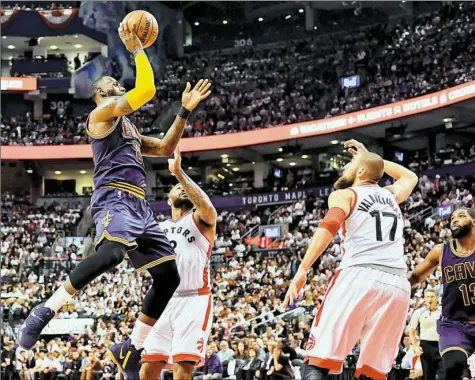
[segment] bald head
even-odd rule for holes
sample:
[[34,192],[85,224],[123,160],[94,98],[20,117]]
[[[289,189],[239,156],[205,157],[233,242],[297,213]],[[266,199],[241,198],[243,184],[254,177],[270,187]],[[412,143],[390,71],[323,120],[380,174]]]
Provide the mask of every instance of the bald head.
[[364,152],[359,154],[357,158],[358,166],[366,169],[367,173],[368,180],[376,183],[380,180],[384,172],[384,162],[382,158],[378,155],[374,153],[370,152]]
[[98,103],[103,99],[112,96],[120,96],[125,94],[126,90],[122,87],[118,81],[113,78],[108,76],[104,76],[93,82],[92,87],[92,97],[95,102]]
[[369,152],[362,152],[355,156],[351,162],[345,166],[342,176],[335,182],[334,187],[337,189],[342,189],[368,182],[377,184],[384,172],[384,160],[377,154]]

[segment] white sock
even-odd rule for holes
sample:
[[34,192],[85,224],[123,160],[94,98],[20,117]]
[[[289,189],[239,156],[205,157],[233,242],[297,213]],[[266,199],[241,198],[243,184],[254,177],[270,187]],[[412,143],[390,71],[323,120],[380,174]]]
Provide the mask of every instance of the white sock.
[[64,285],[61,285],[50,298],[46,301],[45,306],[56,312],[74,296],[75,295],[68,293]]
[[153,326],[148,325],[141,321],[137,319],[135,324],[131,336],[130,334],[131,342],[135,347],[136,349],[140,349],[143,348],[146,338]]

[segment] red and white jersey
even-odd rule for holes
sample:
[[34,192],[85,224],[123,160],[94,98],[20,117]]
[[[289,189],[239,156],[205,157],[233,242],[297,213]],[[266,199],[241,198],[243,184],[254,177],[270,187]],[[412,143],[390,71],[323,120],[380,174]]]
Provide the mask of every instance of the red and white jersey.
[[194,217],[193,212],[186,214],[176,221],[168,220],[160,223],[159,226],[166,235],[175,251],[176,255],[176,262],[181,281],[176,293],[197,291],[198,294],[210,294],[210,258],[212,246],[206,237],[199,230]]
[[343,256],[339,269],[360,265],[375,265],[398,269],[407,270],[404,255],[404,244],[403,233],[404,223],[403,216],[395,197],[390,191],[377,185],[365,185],[349,188],[354,192],[356,201],[349,216],[342,226],[339,232],[342,241],[341,245]]

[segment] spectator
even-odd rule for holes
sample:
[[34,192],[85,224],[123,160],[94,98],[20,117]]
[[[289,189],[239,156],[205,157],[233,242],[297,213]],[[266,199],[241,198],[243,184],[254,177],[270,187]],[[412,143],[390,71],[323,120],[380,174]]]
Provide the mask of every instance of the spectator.
[[194,379],[201,380],[217,380],[222,379],[223,373],[223,368],[222,363],[218,355],[211,351],[211,349],[207,346],[206,353],[205,363],[202,369],[202,373],[194,377]]

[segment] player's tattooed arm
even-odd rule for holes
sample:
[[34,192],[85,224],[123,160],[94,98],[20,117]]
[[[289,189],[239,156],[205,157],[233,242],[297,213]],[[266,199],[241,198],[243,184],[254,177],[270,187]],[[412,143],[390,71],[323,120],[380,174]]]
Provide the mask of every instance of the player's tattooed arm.
[[206,225],[208,227],[214,227],[217,220],[217,214],[216,210],[208,196],[183,170],[181,167],[181,156],[178,146],[174,153],[174,158],[169,160],[169,170],[177,179],[187,195],[196,208],[195,214],[199,221]]
[[161,139],[145,136],[141,136],[142,146],[142,155],[147,156],[161,156],[159,157],[167,156],[165,157],[171,156],[176,148],[181,137],[184,129],[186,120],[178,116],[177,115],[174,122],[163,139]]
[[439,244],[434,246],[422,263],[421,263],[415,268],[413,272],[409,274],[408,279],[412,287],[416,287],[420,283],[426,279],[436,269],[440,262],[441,257],[443,250],[443,244]]

